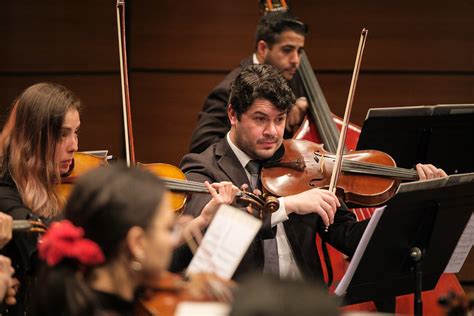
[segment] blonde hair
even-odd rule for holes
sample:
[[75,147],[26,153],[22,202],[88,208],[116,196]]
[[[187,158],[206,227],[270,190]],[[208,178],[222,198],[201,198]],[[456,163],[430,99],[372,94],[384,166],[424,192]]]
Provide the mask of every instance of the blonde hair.
[[31,209],[33,213],[46,217],[54,217],[59,215],[64,201],[56,192],[55,185],[60,183],[60,173],[58,164],[55,160],[56,145],[61,141],[61,132],[64,119],[69,110],[80,110],[80,101],[73,93],[61,85],[50,83],[40,83],[29,87],[16,99],[8,119],[0,135],[0,171],[2,176],[9,172],[18,189],[20,195],[24,204]]

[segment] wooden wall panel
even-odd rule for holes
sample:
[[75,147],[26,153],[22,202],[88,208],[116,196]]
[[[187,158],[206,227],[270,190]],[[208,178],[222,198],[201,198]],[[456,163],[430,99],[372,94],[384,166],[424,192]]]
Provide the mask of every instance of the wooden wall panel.
[[169,69],[228,70],[235,66],[240,60],[250,54],[253,49],[253,36],[259,16],[257,1],[182,1],[167,0],[163,1],[148,1],[147,5],[143,5],[141,0],[132,2],[131,15],[132,22],[131,33],[132,67]]
[[417,1],[409,1],[405,0],[393,2],[379,1],[358,2],[354,1],[343,1],[321,2],[320,1],[292,1],[294,13],[311,26],[306,45],[307,51],[316,69],[352,69],[354,62],[360,30],[364,27],[370,29],[362,69],[408,71],[474,71],[474,20],[472,16],[474,5],[473,1],[455,0],[450,2],[425,0]]
[[132,83],[133,122],[134,126],[136,155],[137,160],[143,162],[164,162],[178,165],[182,156],[188,152],[190,136],[197,120],[197,116],[208,93],[221,79],[222,75],[213,75],[199,74],[195,75],[183,74],[134,74],[131,79]]
[[79,139],[79,144],[80,150],[86,150],[107,149],[115,156],[123,156],[123,134],[121,100],[118,76],[87,76],[83,77],[59,76],[22,76],[20,77],[0,77],[0,85],[1,89],[0,98],[2,122],[8,113],[11,103],[24,89],[33,84],[40,82],[55,82],[64,85],[75,93],[81,100],[84,105],[81,115],[81,129]]
[[2,2],[0,12],[0,37],[2,41],[0,52],[0,72],[40,72],[59,71],[63,72],[84,71],[117,71],[118,62],[115,8],[115,1],[98,1],[94,0],[76,1],[68,1],[46,0],[39,1],[25,0],[7,0]]
[[[375,107],[448,104],[456,104],[465,103],[474,104],[474,77],[470,76],[442,75],[410,75],[404,74],[400,75],[386,74],[382,75],[374,74],[361,74],[359,78],[352,111],[351,121],[359,125],[363,123],[368,109]],[[351,77],[351,75],[321,74],[317,76],[327,100],[333,112],[342,117],[344,113]]]
[[[390,2],[370,1],[363,4],[355,1],[324,2],[307,0],[291,1],[294,13],[311,26],[306,45],[313,67],[322,70],[352,69],[361,27],[369,28],[369,37],[362,69],[408,71],[418,70],[429,71],[474,71],[474,22],[472,18],[473,1],[453,0],[448,3],[439,1],[404,1]],[[146,6],[142,1],[132,1],[132,42],[133,68],[229,70],[242,58],[250,54],[253,46],[254,29],[259,16],[256,2],[246,1],[166,1],[149,2]]]

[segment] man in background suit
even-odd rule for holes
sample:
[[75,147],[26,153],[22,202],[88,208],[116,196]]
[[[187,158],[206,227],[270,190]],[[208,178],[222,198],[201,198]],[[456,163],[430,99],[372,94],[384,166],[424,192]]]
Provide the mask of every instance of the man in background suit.
[[304,47],[305,36],[307,32],[307,26],[296,18],[286,12],[273,12],[265,15],[260,18],[256,31],[255,50],[253,55],[241,61],[239,66],[230,72],[211,92],[208,96],[199,115],[197,125],[192,134],[190,146],[190,152],[200,153],[210,145],[223,138],[230,128],[230,123],[227,117],[227,106],[229,97],[230,85],[244,67],[254,64],[269,64],[278,69],[287,81],[294,93],[298,98],[289,110],[285,137],[291,137],[293,132],[298,128],[305,115],[308,104],[306,100],[297,71],[300,65],[300,55]]

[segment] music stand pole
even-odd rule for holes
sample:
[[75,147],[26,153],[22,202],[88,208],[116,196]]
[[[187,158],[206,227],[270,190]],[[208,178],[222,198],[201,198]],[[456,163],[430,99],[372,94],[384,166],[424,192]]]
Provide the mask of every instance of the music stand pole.
[[415,277],[414,303],[414,316],[420,316],[423,314],[422,309],[423,304],[422,303],[422,264],[422,259],[423,255],[421,250],[417,247],[413,247],[410,251],[410,257],[413,262],[414,271]]

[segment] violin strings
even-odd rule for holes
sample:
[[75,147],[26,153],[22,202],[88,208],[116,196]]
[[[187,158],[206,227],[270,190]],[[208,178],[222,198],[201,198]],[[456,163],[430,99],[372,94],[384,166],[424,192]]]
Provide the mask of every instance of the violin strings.
[[[173,191],[183,192],[202,193],[210,193],[204,183],[199,182],[180,179],[176,179],[163,177],[161,179],[166,183],[167,188]],[[247,196],[240,190],[239,190],[236,196],[239,198]]]
[[343,166],[346,171],[351,172],[366,173],[370,173],[376,175],[405,178],[410,179],[417,179],[417,173],[413,170],[394,167],[385,166],[371,163],[366,163],[350,161],[345,161]]
[[[344,159],[343,162],[343,171],[350,172],[391,177],[412,180],[418,180],[418,175],[416,171],[411,169],[407,169],[398,167],[387,166],[374,163],[366,162],[355,161]],[[314,157],[305,155],[305,163],[312,165],[314,164]],[[323,157],[325,159],[329,159],[334,162],[334,157],[323,156],[316,153],[315,156]],[[317,161],[315,165],[318,165]]]
[[170,190],[179,191],[189,192],[202,193],[208,193],[207,187],[202,183],[193,181],[183,180],[178,179],[166,178],[162,177],[164,178],[162,178],[166,185]]

